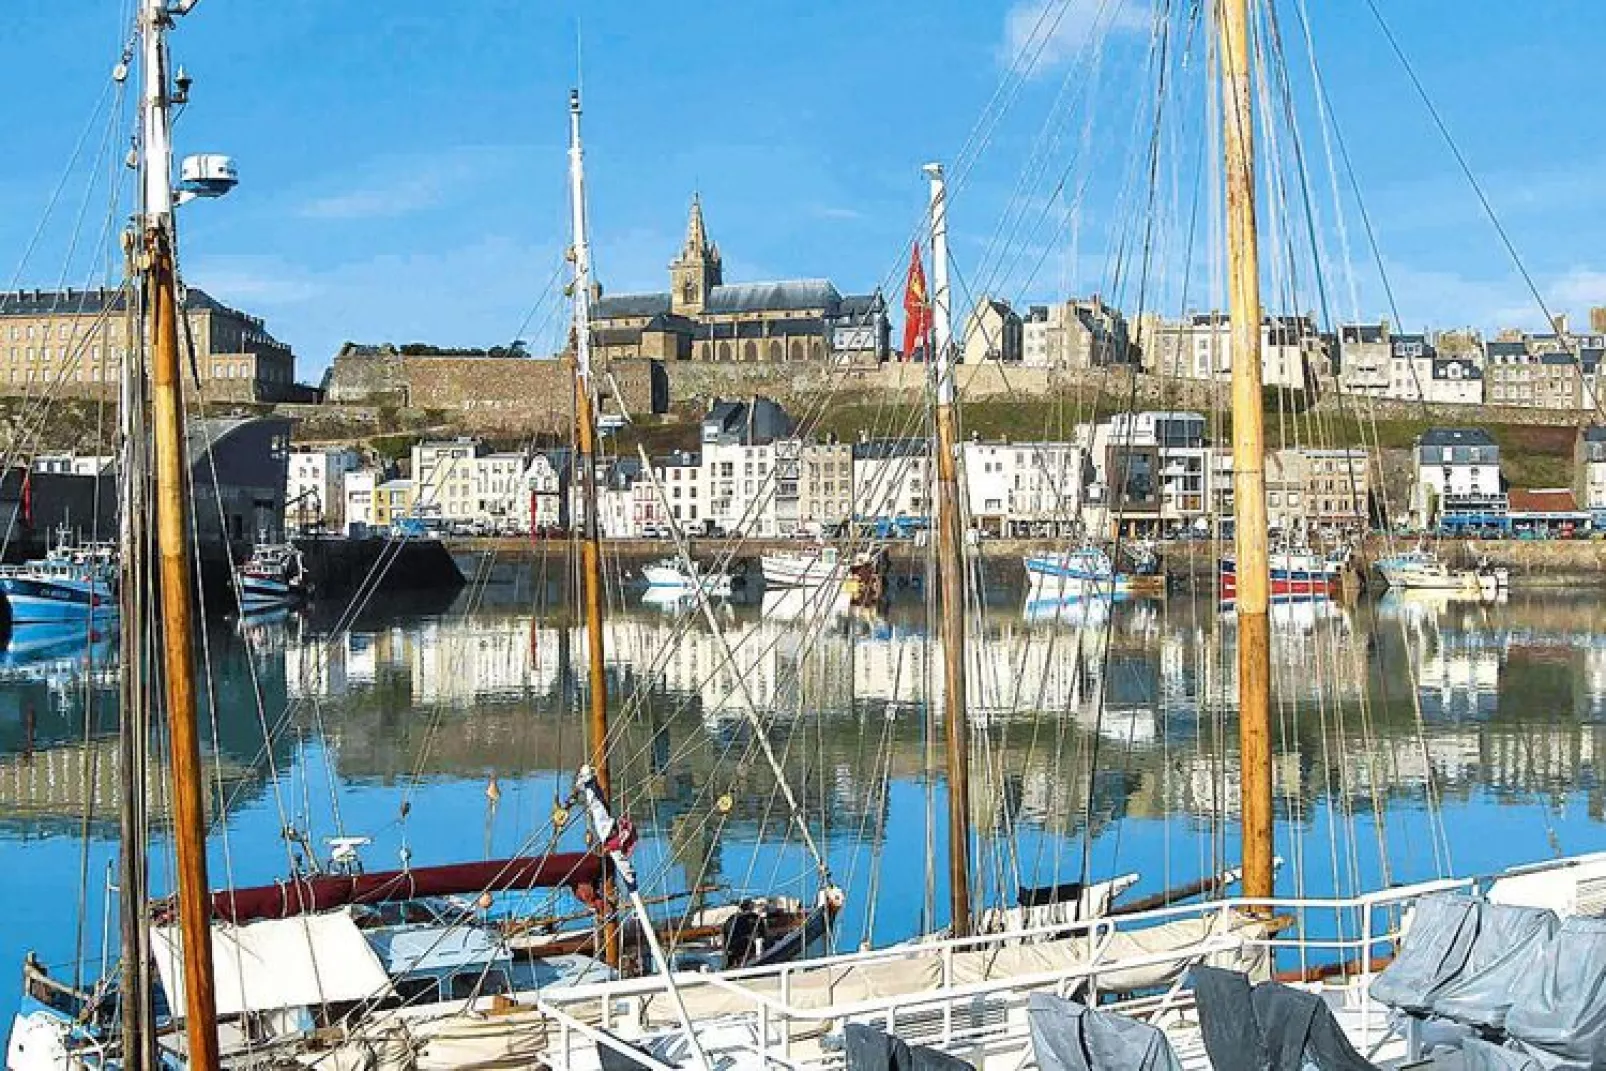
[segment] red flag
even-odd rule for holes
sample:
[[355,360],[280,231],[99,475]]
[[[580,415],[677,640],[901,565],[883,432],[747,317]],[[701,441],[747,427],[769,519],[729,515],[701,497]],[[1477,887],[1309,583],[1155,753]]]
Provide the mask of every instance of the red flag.
[[905,361],[913,359],[916,349],[923,350],[932,325],[932,315],[921,258],[919,242],[915,242],[913,247],[904,300],[904,309],[906,317],[903,345],[903,357]]

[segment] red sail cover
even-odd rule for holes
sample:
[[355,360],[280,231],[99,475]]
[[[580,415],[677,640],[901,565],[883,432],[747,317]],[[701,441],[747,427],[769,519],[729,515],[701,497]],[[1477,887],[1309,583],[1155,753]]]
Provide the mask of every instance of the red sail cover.
[[[262,919],[281,919],[350,905],[403,901],[416,898],[566,886],[590,904],[602,879],[604,860],[594,853],[578,852],[426,867],[348,875],[301,876],[267,886],[220,891],[212,894],[211,905],[213,919],[241,923]],[[171,903],[162,906],[171,912]]]

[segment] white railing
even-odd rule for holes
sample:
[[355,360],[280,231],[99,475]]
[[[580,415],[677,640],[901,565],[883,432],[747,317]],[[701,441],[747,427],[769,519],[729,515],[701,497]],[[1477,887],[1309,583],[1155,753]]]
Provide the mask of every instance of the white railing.
[[[1083,993],[1089,1002],[1098,998],[1100,977],[1147,968],[1176,968],[1173,979],[1163,990],[1105,1005],[1150,1019],[1173,1017],[1192,1006],[1185,984],[1187,969],[1215,955],[1264,948],[1274,964],[1278,952],[1297,951],[1303,969],[1315,958],[1346,963],[1363,997],[1377,961],[1398,940],[1401,910],[1425,894],[1478,887],[1477,878],[1428,881],[1347,898],[1236,898],[994,935],[950,939],[717,974],[680,973],[675,980],[683,995],[714,990],[736,1001],[718,1016],[722,1020],[745,1019],[755,1025],[756,1044],[735,1046],[768,1064],[787,1068],[835,1066],[841,1057],[825,1043],[815,1057],[798,1062],[792,1043],[844,1020],[873,1021],[893,1034],[916,1015],[938,1049],[982,1045],[990,1056],[1012,1051],[1030,1044],[1022,1009],[1030,992]],[[547,1063],[558,1071],[595,1067],[590,1043],[627,1051],[612,1027],[621,1020],[642,1022],[647,1002],[668,992],[661,975],[543,992],[536,1006],[558,1026],[557,1044],[549,1048]],[[942,966],[936,986],[913,992],[809,1008],[792,1002],[796,980],[864,966],[907,963],[913,971],[935,959]],[[955,957],[962,953],[1018,945],[1045,938],[1086,940],[1088,954],[1058,969],[960,983],[954,973]],[[1241,929],[1229,934],[1213,926],[1184,947],[1137,955],[1109,956],[1114,937],[1188,919],[1223,923],[1253,913],[1293,920],[1292,935],[1256,937]],[[1332,918],[1331,937],[1307,936],[1324,917]],[[653,1071],[670,1071],[665,1065],[628,1050]],[[666,1037],[675,1029],[667,1022],[644,1031]],[[1372,1016],[1365,1015],[1362,1028],[1369,1033]]]

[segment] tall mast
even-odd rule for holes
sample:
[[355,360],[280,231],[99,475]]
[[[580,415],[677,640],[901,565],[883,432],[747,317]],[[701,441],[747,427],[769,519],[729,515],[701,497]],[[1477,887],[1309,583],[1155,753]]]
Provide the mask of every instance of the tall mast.
[[1227,211],[1228,277],[1232,370],[1235,567],[1242,800],[1243,891],[1246,897],[1269,897],[1273,890],[1273,833],[1269,687],[1268,530],[1265,495],[1261,347],[1261,324],[1255,195],[1253,110],[1250,62],[1248,0],[1221,0],[1217,8],[1222,82]]
[[119,393],[120,449],[119,474],[119,610],[120,714],[119,718],[120,876],[121,991],[123,1066],[129,1071],[153,1071],[156,1066],[153,1030],[154,1008],[151,992],[148,898],[146,786],[148,777],[149,699],[144,617],[140,593],[148,590],[148,515],[145,501],[148,458],[145,441],[143,376],[137,303],[129,296],[124,337],[129,340],[120,372]]
[[141,243],[147,311],[152,345],[151,398],[161,616],[162,664],[171,752],[172,801],[179,908],[183,952],[187,1064],[192,1071],[214,1071],[220,1064],[213,979],[200,742],[196,712],[196,669],[192,614],[193,584],[191,531],[181,382],[173,220],[172,151],[164,37],[171,18],[163,0],[146,0],[142,3],[144,200]]
[[934,284],[932,353],[936,401],[935,417],[936,521],[940,591],[940,634],[943,652],[945,736],[947,763],[949,826],[950,925],[953,936],[968,936],[971,921],[970,868],[969,724],[966,702],[965,571],[963,522],[959,507],[954,349],[952,344],[948,263],[945,178],[941,164],[932,162],[923,168],[929,179]]
[[[580,95],[578,89],[570,90],[570,162],[571,196],[573,325],[575,340],[575,406],[577,430],[577,460],[582,491],[582,582],[588,644],[589,680],[588,734],[590,743],[590,763],[601,797],[610,799],[611,780],[609,771],[607,693],[604,659],[604,600],[595,474],[596,448],[596,427],[590,355],[591,340],[589,327],[591,283],[585,204]],[[610,914],[603,922],[603,943],[607,962],[617,967],[620,952],[617,925]],[[605,895],[605,901],[611,906],[611,896]]]

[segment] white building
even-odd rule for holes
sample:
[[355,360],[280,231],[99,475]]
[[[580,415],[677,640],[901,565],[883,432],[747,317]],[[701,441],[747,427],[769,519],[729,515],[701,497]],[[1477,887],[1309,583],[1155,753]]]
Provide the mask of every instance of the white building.
[[[1606,426],[1593,425],[1579,429],[1575,449],[1574,493],[1578,508],[1589,512],[1599,518],[1606,513]],[[1601,525],[1597,519],[1596,528]]]
[[[1222,313],[1192,315],[1185,323],[1161,325],[1158,329],[1158,357],[1150,361],[1151,368],[1160,375],[1184,379],[1231,381],[1232,363],[1230,318]],[[1268,317],[1261,326],[1262,385],[1287,389],[1303,389],[1307,384],[1313,365],[1323,353],[1323,345],[1312,321],[1304,316]]]
[[781,407],[768,398],[756,397],[745,401],[716,401],[703,421],[701,454],[702,492],[699,499],[704,505],[704,530],[761,537],[780,535],[776,502],[777,480],[777,441],[792,437],[792,422]]
[[1439,357],[1432,362],[1431,379],[1427,385],[1426,401],[1435,404],[1482,404],[1484,400],[1484,381],[1482,369],[1471,358],[1457,357]]
[[314,450],[294,450],[290,452],[287,472],[286,503],[286,524],[302,531],[315,529],[342,530],[345,525],[345,475],[360,468],[361,458],[357,451],[349,447],[331,447]]
[[448,524],[472,522],[480,512],[475,491],[476,459],[485,452],[481,440],[464,437],[446,441],[423,441],[413,445],[411,453],[415,516],[436,518]]
[[972,526],[988,533],[1001,535],[1070,534],[1080,522],[1086,450],[1078,443],[1055,441],[1006,443],[971,440],[961,446],[967,499]]
[[342,490],[344,503],[343,512],[347,529],[354,525],[372,526],[376,523],[374,494],[378,474],[373,469],[360,469],[344,473]]
[[523,485],[528,495],[527,523],[536,531],[551,532],[568,527],[570,517],[564,492],[569,480],[570,455],[567,450],[537,451],[530,458],[523,476]]
[[930,514],[930,494],[929,441],[923,438],[864,440],[852,447],[854,496],[853,514],[856,520],[871,522],[883,520],[928,518]]
[[1480,428],[1431,428],[1417,439],[1415,480],[1411,503],[1413,516],[1419,525],[1479,526],[1503,519],[1506,512],[1506,498],[1502,485],[1499,447],[1487,431]]
[[52,455],[36,455],[30,466],[32,472],[42,474],[60,474],[82,476],[98,476],[110,473],[116,461],[115,455],[80,455],[73,453]]

